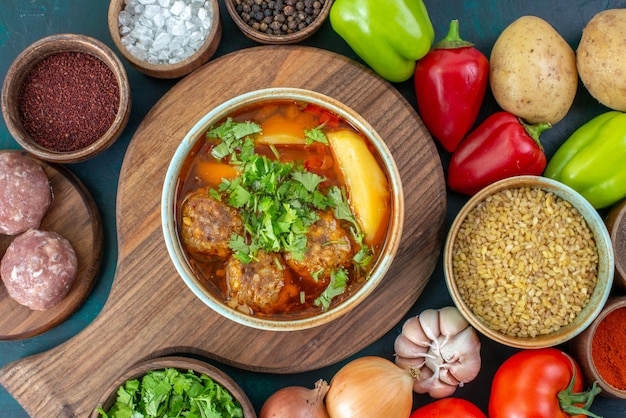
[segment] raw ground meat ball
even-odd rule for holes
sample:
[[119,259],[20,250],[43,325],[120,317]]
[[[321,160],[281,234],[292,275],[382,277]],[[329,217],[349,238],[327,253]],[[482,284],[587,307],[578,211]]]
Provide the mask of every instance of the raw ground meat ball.
[[224,203],[212,198],[206,189],[201,189],[191,194],[185,201],[182,208],[181,237],[187,247],[199,253],[223,257],[227,257],[231,252],[228,244],[233,233],[240,235],[243,233],[243,223],[237,211]]
[[52,193],[48,177],[42,167],[29,157],[16,152],[0,153],[0,233],[8,235],[16,235],[32,228],[38,228],[52,201]]
[[34,310],[46,310],[57,304],[66,296],[76,277],[77,271],[77,259],[74,249],[69,241],[55,232],[32,229],[15,238],[6,251],[1,261],[0,274],[10,296],[19,303]]

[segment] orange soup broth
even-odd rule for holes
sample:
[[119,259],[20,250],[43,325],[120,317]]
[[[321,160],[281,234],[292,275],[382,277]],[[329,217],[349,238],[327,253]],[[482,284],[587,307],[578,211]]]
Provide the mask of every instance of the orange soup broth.
[[[281,161],[286,162],[292,161],[302,163],[306,169],[327,179],[322,185],[322,189],[335,185],[345,189],[345,183],[329,146],[315,142],[307,147],[304,143],[304,130],[311,130],[323,124],[323,131],[341,128],[347,128],[359,133],[356,129],[341,118],[318,106],[290,101],[273,101],[244,108],[230,116],[235,122],[252,121],[261,125],[263,130],[262,134],[257,136],[256,153],[275,159],[275,154],[269,145],[259,143],[264,136],[280,135],[302,139],[285,143],[273,144],[274,150],[278,151]],[[182,167],[179,178],[175,218],[180,226],[180,211],[186,195],[200,188],[216,188],[223,178],[235,178],[238,174],[235,168],[214,158],[211,154],[211,149],[217,144],[201,135]],[[321,308],[313,303],[325,288],[327,283],[314,283],[309,279],[304,279],[290,269],[285,276],[289,283],[285,283],[285,288],[290,288],[289,293],[295,295],[276,313],[254,313],[255,315],[279,319],[293,319],[312,316],[321,312]],[[225,259],[198,254],[185,249],[185,253],[192,269],[210,291],[227,301],[229,291],[224,270]],[[376,234],[377,240],[370,244],[374,250],[374,261],[370,264],[369,271],[373,269],[381,252],[390,222],[391,198],[387,201],[379,203],[386,208],[386,221],[381,227],[381,232]],[[368,272],[357,273],[352,267],[349,271],[350,277],[346,291],[332,300],[331,307],[350,297],[363,283]],[[365,138],[372,154],[376,156],[379,164],[383,166],[375,149],[360,132],[361,137]],[[348,231],[350,226],[341,220],[341,225]],[[306,296],[304,303],[299,299],[302,291]],[[214,125],[217,126],[224,122],[225,118]],[[284,129],[280,130],[280,121]]]

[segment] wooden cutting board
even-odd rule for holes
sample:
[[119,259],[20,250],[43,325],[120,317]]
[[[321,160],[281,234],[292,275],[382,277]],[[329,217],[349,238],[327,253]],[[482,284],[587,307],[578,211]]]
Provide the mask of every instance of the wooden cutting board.
[[[183,79],[156,104],[136,131],[125,156],[120,176],[117,205],[117,218],[119,257],[114,281],[109,298],[101,313],[84,331],[52,350],[11,363],[0,370],[0,381],[32,416],[88,416],[109,383],[135,362],[154,356],[184,352],[197,354],[245,369],[274,373],[295,373],[323,367],[347,358],[376,341],[399,322],[415,302],[430,278],[441,250],[446,206],[446,193],[443,171],[435,144],[413,108],[394,87],[354,61],[331,52],[304,46],[261,46],[232,53],[212,61]],[[314,90],[342,101],[365,117],[388,143],[402,177],[406,202],[403,236],[398,255],[381,285],[352,313],[327,325],[299,332],[271,332],[243,327],[216,314],[195,297],[178,276],[168,256],[161,231],[160,203],[162,184],[171,157],[186,132],[213,107],[233,97],[249,91],[268,87],[294,87]]]

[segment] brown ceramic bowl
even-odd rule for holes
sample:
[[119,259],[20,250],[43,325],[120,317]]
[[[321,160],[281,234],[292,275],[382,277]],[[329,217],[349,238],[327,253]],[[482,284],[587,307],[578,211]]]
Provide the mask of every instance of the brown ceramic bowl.
[[174,368],[182,372],[186,372],[190,369],[198,375],[203,374],[208,376],[216,383],[220,385],[228,391],[240,404],[243,410],[244,418],[256,418],[256,414],[250,401],[245,393],[232,378],[217,368],[209,364],[199,360],[191,358],[179,356],[171,356],[167,357],[160,357],[142,361],[132,366],[122,374],[105,389],[101,397],[90,416],[93,418],[98,418],[101,416],[95,408],[100,407],[106,411],[114,404],[117,394],[118,388],[123,385],[129,380],[136,379],[141,379],[148,371],[159,370],[163,370],[167,368]]
[[605,222],[609,231],[615,255],[615,277],[614,282],[617,288],[623,292],[626,292],[626,198],[612,207],[605,220]]
[[247,24],[242,18],[237,9],[237,5],[242,0],[225,0],[226,9],[236,25],[247,38],[262,44],[272,44],[276,45],[285,44],[293,44],[298,43],[310,37],[319,30],[327,18],[334,0],[324,0],[320,13],[312,22],[303,29],[290,33],[279,35],[269,34],[256,29]]
[[[626,390],[621,390],[609,384],[599,372],[594,362],[594,358],[592,352],[593,341],[598,327],[605,318],[611,313],[619,309],[626,309],[626,297],[613,297],[609,299],[604,308],[598,316],[586,330],[572,340],[569,345],[571,353],[581,367],[585,380],[589,385],[596,380],[602,389],[599,395],[610,398],[626,399]],[[626,367],[626,365],[621,365],[621,367]],[[626,327],[626,324],[621,325]]]
[[[131,106],[131,95],[129,83],[126,72],[121,62],[111,49],[97,39],[78,34],[55,34],[36,41],[19,54],[8,69],[2,88],[2,111],[8,130],[20,145],[27,151],[41,159],[47,161],[63,163],[73,163],[83,161],[99,154],[111,146],[121,134],[126,126],[129,118]],[[95,57],[104,63],[112,72],[119,88],[119,104],[113,122],[102,136],[94,142],[82,148],[72,151],[56,151],[45,147],[36,142],[25,128],[20,114],[19,103],[22,86],[26,78],[36,65],[45,59],[57,54],[72,52],[85,53]]]
[[[609,296],[613,279],[613,252],[608,233],[602,219],[594,208],[578,193],[566,185],[551,179],[539,176],[518,176],[502,180],[484,188],[472,197],[461,210],[451,226],[444,248],[444,271],[446,283],[455,304],[463,316],[480,332],[491,339],[507,346],[530,349],[554,346],[566,342],[582,332],[599,314]],[[592,232],[598,254],[597,280],[588,302],[570,323],[550,333],[529,337],[513,336],[500,331],[481,316],[477,315],[469,304],[465,302],[457,282],[453,265],[453,249],[460,229],[469,213],[493,194],[505,190],[516,189],[522,187],[538,188],[547,192],[551,192],[562,199],[571,203],[583,217]],[[508,213],[498,212],[500,216],[509,217]],[[514,289],[513,283],[501,286],[506,289],[507,285]],[[480,236],[480,231],[474,230],[473,235]],[[526,313],[532,319],[534,311]],[[485,289],[491,287],[485,284]],[[500,236],[507,236],[504,232]],[[500,264],[505,265],[504,260]]]
[[210,17],[212,21],[210,29],[203,44],[191,56],[176,63],[166,64],[152,63],[139,58],[131,53],[127,47],[122,43],[122,39],[119,28],[119,16],[125,5],[125,0],[111,0],[109,5],[108,14],[108,25],[111,36],[115,45],[126,60],[137,70],[147,75],[157,78],[170,79],[183,77],[204,64],[213,56],[219,45],[222,33],[222,29],[218,1],[214,0],[209,1],[213,12]]

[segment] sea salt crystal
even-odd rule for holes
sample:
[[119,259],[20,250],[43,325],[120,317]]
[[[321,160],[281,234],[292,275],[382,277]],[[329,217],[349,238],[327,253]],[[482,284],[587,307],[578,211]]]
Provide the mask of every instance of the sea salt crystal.
[[172,35],[177,36],[181,36],[185,34],[187,28],[185,26],[185,21],[175,18],[173,18],[168,20],[166,25],[167,27],[167,32]]
[[179,49],[183,47],[183,38],[181,37],[173,37],[169,43],[170,48],[175,49]]
[[129,26],[132,24],[133,18],[131,13],[125,10],[122,10],[119,15],[119,24],[122,26]]
[[159,13],[152,18],[154,24],[156,28],[161,28],[164,26],[165,22],[165,17],[161,14]]
[[168,33],[160,32],[153,41],[151,51],[158,51],[167,48],[169,43],[170,43],[171,38],[169,34]]
[[195,31],[191,33],[189,37],[189,43],[192,45],[194,45],[203,41],[202,33],[199,31]]
[[193,54],[202,44],[210,31],[213,11],[209,2],[205,0],[125,0],[125,8],[119,14],[119,31],[124,45],[136,58],[155,64],[170,64],[180,62]]
[[202,21],[203,20],[207,18],[208,14],[205,8],[204,7],[200,7],[198,10],[198,19]]
[[192,17],[192,11],[190,6],[188,5],[186,6],[185,6],[179,15],[180,19],[185,20],[190,20]]
[[123,37],[131,32],[131,31],[130,27],[126,26],[120,26],[119,31],[121,36]]
[[181,0],[176,0],[172,6],[171,5],[170,12],[174,15],[179,16],[183,11],[185,7],[185,3]]
[[147,5],[144,11],[144,12],[143,16],[148,19],[153,19],[155,16],[160,15],[161,9],[162,8],[158,5]]

